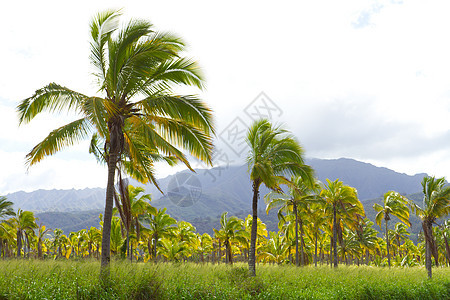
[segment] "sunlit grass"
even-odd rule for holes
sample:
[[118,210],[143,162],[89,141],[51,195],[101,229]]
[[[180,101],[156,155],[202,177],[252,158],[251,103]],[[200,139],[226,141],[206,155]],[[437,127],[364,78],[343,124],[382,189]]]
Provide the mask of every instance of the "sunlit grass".
[[100,264],[96,261],[42,261],[10,260],[0,262],[0,299],[251,299],[397,299],[450,299],[450,268],[434,268],[433,280],[428,280],[425,268],[398,268],[354,267],[340,266],[337,270],[326,266],[297,268],[293,266],[257,265],[257,274],[255,278],[247,276],[247,264],[236,264],[232,267],[222,264],[218,265],[185,263],[173,264],[161,263],[156,265],[152,264],[120,262],[112,262],[110,281],[106,287],[99,284],[99,274]]

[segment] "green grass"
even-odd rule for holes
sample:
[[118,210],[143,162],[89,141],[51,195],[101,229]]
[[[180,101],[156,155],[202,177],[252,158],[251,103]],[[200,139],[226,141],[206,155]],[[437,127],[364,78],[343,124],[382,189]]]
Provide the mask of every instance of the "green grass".
[[131,264],[124,262],[113,262],[110,272],[110,282],[103,287],[99,282],[99,263],[95,261],[42,261],[10,260],[0,262],[0,299],[251,299],[422,299],[450,299],[450,268],[437,268],[433,270],[433,280],[427,280],[425,268],[398,268],[352,267],[341,266],[336,270],[326,267],[312,267],[298,268],[291,266],[261,265],[257,266],[257,277],[247,276],[247,265],[240,264],[230,267],[225,265],[197,264]]

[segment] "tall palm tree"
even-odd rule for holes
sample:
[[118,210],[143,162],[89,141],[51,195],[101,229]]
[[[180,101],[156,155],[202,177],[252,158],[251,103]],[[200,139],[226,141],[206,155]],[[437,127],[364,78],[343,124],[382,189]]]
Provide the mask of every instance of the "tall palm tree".
[[412,202],[410,204],[418,217],[422,220],[422,227],[425,239],[425,263],[429,278],[432,278],[432,267],[431,254],[434,256],[436,265],[438,265],[438,256],[436,244],[433,237],[432,225],[438,219],[449,214],[450,212],[450,187],[446,186],[445,178],[424,177],[421,183],[422,184],[424,197],[422,207]]
[[343,182],[337,179],[334,181],[327,180],[327,184],[321,192],[320,194],[325,200],[332,212],[332,241],[333,261],[334,267],[338,266],[337,246],[338,232],[338,226],[340,229],[340,220],[338,223],[338,215],[346,215],[350,217],[349,219],[356,220],[360,216],[364,216],[364,210],[362,204],[358,199],[356,189],[343,184]]
[[[300,230],[303,233],[303,218],[299,218],[299,212],[306,212],[310,203],[308,203],[318,199],[317,198],[315,192],[318,188],[318,184],[315,183],[311,169],[308,173],[308,178],[306,179],[301,176],[292,177],[289,185],[289,194],[273,191],[266,195],[264,198],[267,204],[266,209],[266,213],[268,214],[270,210],[276,207],[279,207],[278,214],[279,219],[284,219],[283,212],[288,213],[292,212],[295,218],[295,236],[296,252],[295,256],[296,262],[296,266],[299,266],[299,238],[298,236],[299,222],[301,226]],[[301,264],[304,265],[303,234],[301,237],[302,241],[301,246],[302,247],[301,256]]]
[[385,224],[385,233],[387,250],[388,264],[389,268],[391,266],[390,255],[390,249],[389,251],[390,243],[388,233],[388,222],[390,219],[390,215],[394,215],[407,225],[411,226],[409,219],[409,210],[407,206],[408,201],[405,197],[394,191],[391,191],[384,194],[383,203],[383,207],[377,203],[374,204],[373,207],[377,214],[375,218],[376,223],[381,227],[381,222],[384,218]]
[[252,207],[252,224],[249,257],[249,271],[252,276],[256,275],[255,265],[256,261],[257,214],[257,207],[259,196],[259,189],[262,183],[268,188],[275,191],[281,191],[279,184],[281,181],[288,182],[285,176],[296,176],[301,175],[307,178],[310,168],[304,164],[303,155],[303,150],[295,138],[284,129],[279,126],[273,126],[267,119],[262,119],[254,122],[249,129],[247,133],[246,140],[250,148],[247,158],[247,160],[253,192]]
[[175,95],[173,87],[179,85],[195,86],[203,89],[203,81],[201,73],[196,62],[182,56],[185,46],[181,39],[170,34],[156,32],[150,22],[143,20],[132,20],[119,28],[120,11],[109,10],[98,14],[90,23],[91,37],[91,62],[95,70],[95,75],[99,96],[89,96],[60,85],[52,83],[36,91],[34,95],[22,101],[17,107],[20,124],[27,123],[41,112],[60,112],[67,111],[79,115],[78,119],[53,131],[42,141],[35,146],[27,156],[27,162],[30,167],[47,156],[51,155],[84,139],[91,137],[90,151],[106,164],[108,169],[102,242],[102,253],[101,266],[104,271],[110,262],[110,242],[115,174],[119,167],[138,180],[144,183],[151,182],[157,185],[154,175],[153,162],[163,160],[172,165],[180,161],[191,168],[185,154],[176,147],[181,147],[195,157],[211,165],[212,137],[214,133],[211,110],[196,96]]

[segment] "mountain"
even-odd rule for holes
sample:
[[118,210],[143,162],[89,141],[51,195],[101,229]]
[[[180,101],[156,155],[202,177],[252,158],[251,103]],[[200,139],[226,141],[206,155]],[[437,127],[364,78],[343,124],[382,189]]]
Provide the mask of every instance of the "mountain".
[[[210,169],[198,169],[195,174],[186,170],[159,180],[159,186],[165,192],[164,196],[155,186],[145,185],[146,193],[152,193],[152,205],[158,208],[167,207],[167,212],[178,220],[185,220],[194,224],[199,232],[207,232],[212,233],[212,228],[218,226],[218,218],[222,212],[227,211],[232,215],[244,217],[251,213],[252,185],[247,172],[247,166],[236,166],[218,167]],[[329,160],[317,159],[309,159],[305,162],[313,167],[319,180],[325,182],[326,178],[331,180],[340,179],[346,184],[355,187],[362,202],[380,197],[389,190],[394,190],[404,194],[411,194],[420,191],[421,187],[420,183],[425,174],[419,174],[412,176],[401,174],[391,170],[351,159],[342,158]],[[97,215],[103,210],[105,193],[103,188],[78,190],[39,190],[31,193],[19,192],[7,195],[8,199],[14,203],[15,209],[19,208],[39,212],[38,216],[43,220],[49,220],[53,216],[55,226],[58,227],[56,220],[60,219],[68,229],[67,225],[73,222],[75,230],[98,224],[98,217],[80,218],[84,211],[95,210]],[[269,216],[266,215],[263,197],[268,191],[265,187],[261,187],[259,205],[260,210],[259,215],[268,226],[268,230],[276,230],[276,211],[271,212]],[[132,180],[131,184],[139,185]]]

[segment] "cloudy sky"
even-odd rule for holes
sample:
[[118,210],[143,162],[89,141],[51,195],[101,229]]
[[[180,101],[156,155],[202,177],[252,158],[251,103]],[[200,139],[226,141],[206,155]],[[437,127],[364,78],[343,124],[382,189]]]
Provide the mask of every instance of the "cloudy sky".
[[[275,122],[281,122],[296,135],[309,157],[328,158],[349,157],[409,174],[424,172],[434,175],[450,177],[450,21],[447,1],[318,1],[233,1],[219,2],[211,1],[100,1],[79,2],[51,1],[10,1],[0,10],[0,30],[2,38],[0,84],[0,195],[20,190],[31,191],[36,189],[102,187],[106,185],[106,172],[87,152],[87,144],[81,144],[49,158],[27,170],[24,163],[26,153],[52,130],[70,120],[72,116],[43,115],[19,129],[15,108],[19,101],[32,95],[35,90],[52,81],[87,94],[95,94],[89,61],[89,21],[97,11],[107,8],[124,8],[124,18],[142,18],[150,20],[158,30],[175,32],[189,44],[188,54],[199,61],[205,73],[208,88],[200,94],[216,113],[218,162],[239,162],[245,151],[236,136],[258,115],[265,115]],[[159,177],[178,170],[158,165]]]

